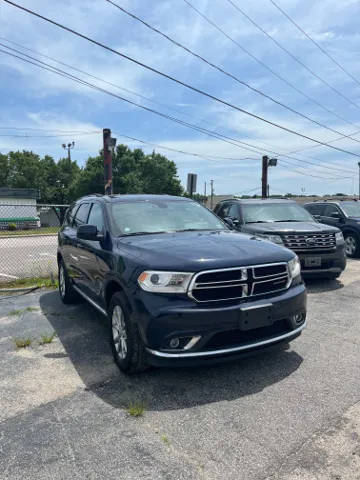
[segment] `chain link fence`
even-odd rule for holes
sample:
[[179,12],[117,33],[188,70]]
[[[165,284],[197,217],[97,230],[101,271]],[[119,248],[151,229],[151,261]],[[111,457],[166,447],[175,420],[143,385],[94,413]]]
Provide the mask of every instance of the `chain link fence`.
[[12,282],[19,279],[45,277],[57,274],[56,254],[57,250],[57,233],[62,223],[68,205],[58,205],[36,204],[36,200],[31,203],[22,203],[15,199],[11,202],[0,201],[0,283]]

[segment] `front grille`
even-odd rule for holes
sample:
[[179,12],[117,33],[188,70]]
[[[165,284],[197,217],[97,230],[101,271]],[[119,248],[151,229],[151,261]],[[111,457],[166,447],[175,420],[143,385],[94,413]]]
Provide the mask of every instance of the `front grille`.
[[198,273],[193,280],[190,286],[189,295],[198,302],[230,301],[258,295],[264,295],[289,288],[289,276],[287,263],[270,264],[254,266],[250,266],[202,272]]
[[288,234],[282,235],[283,242],[286,247],[295,251],[324,250],[332,250],[336,248],[336,244],[335,233],[317,233],[315,234]]
[[280,336],[291,331],[291,329],[287,320],[283,319],[275,322],[271,325],[250,330],[245,331],[243,330],[233,330],[221,332],[214,335],[206,344],[205,349],[228,348],[235,346],[240,346],[244,345],[276,336]]

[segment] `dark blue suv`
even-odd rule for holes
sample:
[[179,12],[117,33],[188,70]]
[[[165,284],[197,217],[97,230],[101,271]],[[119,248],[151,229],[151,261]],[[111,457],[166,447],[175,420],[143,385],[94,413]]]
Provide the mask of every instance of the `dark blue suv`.
[[69,208],[58,238],[59,289],[62,300],[66,303],[74,301],[80,295],[108,318],[110,340],[116,363],[125,372],[139,372],[149,365],[173,365],[204,364],[236,357],[266,347],[288,342],[300,334],[305,325],[306,309],[306,292],[301,278],[299,260],[292,251],[252,236],[233,232],[212,212],[192,200],[164,195],[117,195],[113,196],[90,196],[82,198]]
[[356,200],[332,201],[326,200],[324,201],[318,201],[304,205],[307,210],[312,214],[321,222],[339,228],[343,233],[345,240],[345,252],[348,257],[360,257],[360,202]]

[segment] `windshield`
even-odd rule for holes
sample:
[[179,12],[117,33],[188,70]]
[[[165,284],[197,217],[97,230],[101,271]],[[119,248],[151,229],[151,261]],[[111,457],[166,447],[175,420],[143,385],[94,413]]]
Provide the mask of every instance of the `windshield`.
[[295,203],[271,203],[267,204],[243,204],[242,206],[245,223],[276,222],[305,222],[307,221],[314,222],[314,220],[310,213],[301,206]]
[[344,211],[346,214],[347,215],[353,217],[360,217],[360,203],[358,202],[352,201],[354,202],[341,202],[341,206]]
[[176,200],[166,200],[165,198],[160,200],[151,200],[132,202],[123,202],[111,203],[109,207],[113,233],[115,236],[124,235],[147,234],[165,232],[200,230],[227,230],[227,227],[211,212],[196,202]]

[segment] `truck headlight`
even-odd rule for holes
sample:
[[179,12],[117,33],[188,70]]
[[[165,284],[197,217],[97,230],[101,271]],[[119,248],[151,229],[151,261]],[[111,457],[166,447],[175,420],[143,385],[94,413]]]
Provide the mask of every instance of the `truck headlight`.
[[143,271],[138,278],[138,283],[143,290],[156,293],[186,293],[193,274],[194,273],[182,272],[151,271]]
[[288,262],[288,266],[291,279],[293,279],[299,276],[301,272],[301,265],[298,257],[296,255],[293,259]]
[[274,243],[283,245],[283,243],[282,239],[280,235],[266,234],[256,234],[256,236],[266,240],[268,240]]
[[336,232],[335,234],[336,244],[343,244],[344,242],[344,237],[341,231],[340,232]]

